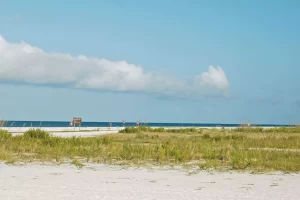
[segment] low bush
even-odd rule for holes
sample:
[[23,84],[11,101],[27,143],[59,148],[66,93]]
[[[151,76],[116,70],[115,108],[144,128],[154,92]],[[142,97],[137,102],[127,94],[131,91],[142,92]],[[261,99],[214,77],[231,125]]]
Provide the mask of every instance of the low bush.
[[140,129],[133,127],[126,127],[126,128],[118,132],[123,133],[136,133],[140,132]]
[[0,139],[7,139],[11,137],[12,136],[8,131],[4,130],[0,130]]
[[29,130],[24,133],[24,137],[27,138],[43,139],[47,139],[50,138],[50,134],[46,131],[39,129],[31,129]]

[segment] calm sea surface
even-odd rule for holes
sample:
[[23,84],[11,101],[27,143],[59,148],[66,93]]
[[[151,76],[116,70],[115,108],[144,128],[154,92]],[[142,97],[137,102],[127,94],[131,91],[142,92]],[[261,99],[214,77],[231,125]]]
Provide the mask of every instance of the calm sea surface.
[[[9,121],[3,126],[8,127],[68,127],[70,122],[66,121]],[[146,125],[152,127],[237,127],[241,125],[239,124],[230,124],[200,123],[149,123],[145,124],[142,122],[140,122],[140,126]],[[82,122],[82,127],[109,127],[109,122]],[[251,124],[255,126],[267,127],[271,127],[290,126],[288,125],[266,124],[265,124]],[[122,126],[122,122],[112,122],[112,126],[115,127],[120,127]],[[126,122],[126,126],[134,126],[137,124],[134,122]]]

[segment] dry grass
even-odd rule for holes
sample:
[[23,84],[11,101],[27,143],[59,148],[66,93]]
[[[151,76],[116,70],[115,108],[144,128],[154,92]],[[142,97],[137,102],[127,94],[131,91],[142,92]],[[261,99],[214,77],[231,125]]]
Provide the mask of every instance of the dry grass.
[[63,138],[51,137],[45,132],[38,130],[32,130],[23,136],[11,137],[9,133],[0,130],[0,159],[8,162],[19,161],[48,161],[61,162],[65,159],[72,159],[73,163],[78,165],[79,161],[90,162],[113,163],[111,164],[122,163],[140,165],[187,165],[191,163],[198,166],[202,169],[212,168],[219,169],[249,170],[260,171],[273,171],[296,172],[300,172],[300,128],[294,128],[262,129],[258,128],[220,129],[154,129],[143,127],[137,129],[133,128],[126,129],[121,133],[91,138]]

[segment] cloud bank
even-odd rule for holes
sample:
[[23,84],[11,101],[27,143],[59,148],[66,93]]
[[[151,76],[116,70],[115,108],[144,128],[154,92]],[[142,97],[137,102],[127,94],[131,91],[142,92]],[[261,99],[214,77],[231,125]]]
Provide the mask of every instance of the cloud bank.
[[41,85],[47,85],[65,87],[111,91],[128,92],[136,92],[157,93],[161,95],[176,95],[182,97],[192,95],[204,95],[212,92],[223,93],[228,89],[229,85],[226,75],[221,67],[217,67],[209,66],[208,72],[204,72],[189,79],[185,80],[174,77],[162,75],[145,71],[141,66],[132,64],[125,61],[112,61],[104,59],[89,57],[82,55],[76,57],[68,54],[46,52],[38,47],[35,47],[24,42],[16,43],[11,43],[7,41],[0,35],[0,81],[11,83],[19,83]]

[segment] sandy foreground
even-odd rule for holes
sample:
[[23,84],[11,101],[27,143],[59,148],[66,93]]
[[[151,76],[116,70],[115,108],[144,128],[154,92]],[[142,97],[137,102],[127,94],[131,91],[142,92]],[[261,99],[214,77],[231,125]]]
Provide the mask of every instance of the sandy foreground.
[[90,164],[81,169],[71,165],[47,165],[29,164],[22,166],[0,164],[0,200],[32,200],[37,199],[52,200],[56,199],[71,200],[96,199],[115,199],[119,200],[126,199],[159,199],[164,200],[189,199],[187,200],[198,199],[212,200],[221,199],[235,199],[237,200],[244,199],[264,200],[268,199],[295,200],[300,199],[300,191],[298,187],[300,183],[300,174],[255,174],[239,173],[235,172],[231,173],[211,173],[204,171],[196,173],[191,173],[186,170],[141,169],[131,168],[127,169],[117,166],[111,166],[96,164]]

